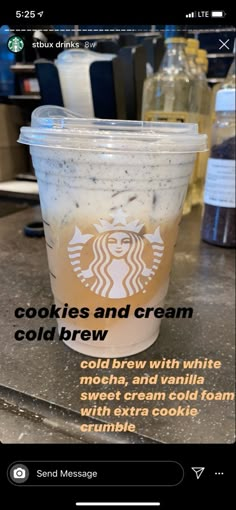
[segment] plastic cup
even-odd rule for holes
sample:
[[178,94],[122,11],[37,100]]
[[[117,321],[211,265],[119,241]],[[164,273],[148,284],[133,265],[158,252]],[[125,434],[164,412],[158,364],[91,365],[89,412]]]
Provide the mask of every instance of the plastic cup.
[[[149,347],[158,337],[161,320],[150,311],[148,319],[141,315],[143,309],[163,307],[168,287],[174,247],[188,183],[194,164],[196,152],[206,150],[206,136],[198,134],[196,124],[119,121],[77,118],[62,108],[45,106],[35,109],[32,118],[32,127],[22,127],[19,142],[29,145],[38,181],[42,213],[44,224],[51,284],[56,304],[62,307],[67,302],[70,308],[89,309],[89,317],[65,318],[58,319],[59,333],[64,328],[77,338],[65,340],[68,346],[82,353],[97,357],[121,357],[135,354]],[[99,330],[108,332],[103,340],[93,338]],[[77,331],[90,331],[90,337],[83,340]],[[101,317],[103,309],[105,316]]]

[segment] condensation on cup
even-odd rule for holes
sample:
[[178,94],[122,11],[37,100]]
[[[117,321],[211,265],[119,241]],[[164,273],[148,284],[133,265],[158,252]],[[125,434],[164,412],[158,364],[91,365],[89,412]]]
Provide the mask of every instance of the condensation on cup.
[[[198,134],[196,124],[82,119],[62,108],[50,106],[36,108],[32,115],[32,127],[22,127],[19,142],[29,145],[38,181],[41,206],[44,223],[51,284],[56,305],[63,306],[66,302],[71,307],[87,307],[91,311],[88,318],[58,319],[59,332],[63,326],[71,331],[80,330],[108,330],[105,340],[67,340],[66,345],[81,353],[99,358],[128,356],[141,352],[154,343],[158,336],[161,320],[154,317],[136,318],[133,311],[140,307],[163,307],[168,287],[174,248],[188,183],[193,169],[196,153],[206,149],[206,136]],[[130,304],[128,318],[94,318],[96,308],[126,308]]]

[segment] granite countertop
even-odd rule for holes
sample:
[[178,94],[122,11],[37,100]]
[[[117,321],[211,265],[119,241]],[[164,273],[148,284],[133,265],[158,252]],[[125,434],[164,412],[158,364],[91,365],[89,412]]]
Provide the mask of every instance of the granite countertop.
[[[80,363],[84,356],[68,348],[61,342],[17,342],[14,338],[15,329],[38,329],[42,324],[42,319],[15,319],[14,311],[17,306],[38,308],[51,305],[52,301],[44,238],[26,238],[22,232],[24,224],[40,219],[40,210],[36,206],[0,219],[0,270],[1,274],[0,359],[0,409],[1,441],[6,442],[97,442],[136,443],[149,442],[184,443],[229,443],[234,441],[234,403],[230,401],[201,402],[201,412],[195,417],[142,417],[130,418],[129,422],[136,421],[136,433],[81,433],[80,428],[81,419],[80,412],[79,387]],[[218,359],[223,363],[220,370],[209,370],[204,387],[210,391],[234,391],[234,251],[208,245],[200,241],[201,208],[195,207],[189,215],[183,218],[176,248],[170,286],[167,301],[167,306],[192,306],[195,312],[192,319],[163,319],[159,340],[147,350],[130,358],[143,360],[169,358],[183,359],[206,358]],[[134,376],[131,370],[116,370],[116,375],[126,375],[128,381]],[[54,319],[44,319],[43,324],[49,328],[55,325]],[[97,375],[108,374],[109,370],[97,370]],[[145,407],[154,407],[154,402],[145,402]],[[97,417],[86,419],[91,422],[100,422]],[[190,386],[179,386],[179,391],[187,390]],[[170,370],[162,370],[162,375],[170,375]],[[170,407],[175,407],[184,402],[173,402]],[[117,407],[117,402],[111,401],[111,407]],[[132,390],[141,390],[133,385]],[[83,375],[92,374],[84,370]],[[103,421],[113,419],[102,417]],[[111,386],[110,390],[119,389]]]

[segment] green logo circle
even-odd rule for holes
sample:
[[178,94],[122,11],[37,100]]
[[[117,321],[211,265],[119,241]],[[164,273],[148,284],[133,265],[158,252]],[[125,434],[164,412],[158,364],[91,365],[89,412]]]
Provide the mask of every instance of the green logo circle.
[[21,52],[24,47],[24,42],[22,38],[17,36],[11,36],[8,40],[8,41],[7,45],[9,50],[14,53],[16,53]]

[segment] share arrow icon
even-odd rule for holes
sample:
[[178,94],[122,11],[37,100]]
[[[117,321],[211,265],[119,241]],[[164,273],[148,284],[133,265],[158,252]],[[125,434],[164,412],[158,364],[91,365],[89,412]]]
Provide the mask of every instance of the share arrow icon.
[[193,470],[195,474],[197,479],[199,479],[200,478],[202,474],[205,469],[205,467],[192,467],[191,469]]

